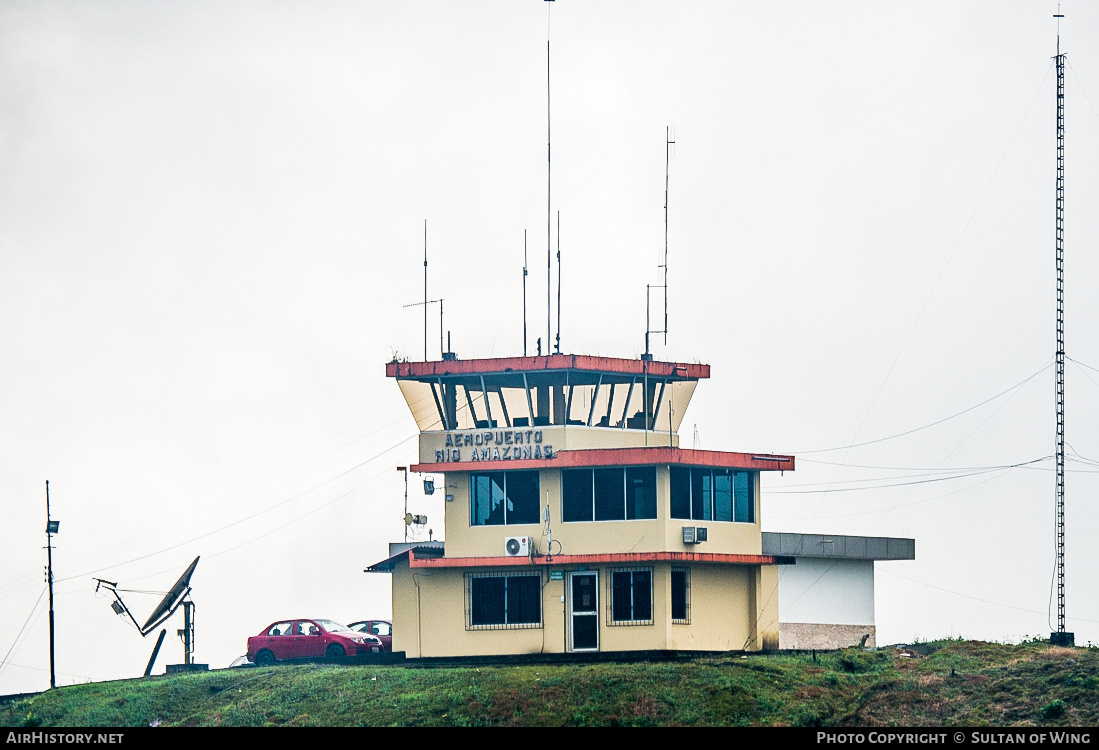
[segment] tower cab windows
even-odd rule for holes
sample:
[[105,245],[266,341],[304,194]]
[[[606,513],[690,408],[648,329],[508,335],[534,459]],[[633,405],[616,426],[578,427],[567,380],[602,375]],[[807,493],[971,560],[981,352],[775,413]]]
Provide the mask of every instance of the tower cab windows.
[[536,470],[477,473],[470,474],[470,524],[474,526],[495,525],[533,524],[539,523],[539,474]]
[[582,469],[567,469],[562,471],[562,521],[569,522],[647,519],[657,519],[656,482],[656,469],[652,466],[642,467]]
[[753,473],[726,469],[692,468],[673,466],[670,471],[671,485],[671,504],[670,513],[672,518],[708,521],[729,521],[754,523],[754,496]]

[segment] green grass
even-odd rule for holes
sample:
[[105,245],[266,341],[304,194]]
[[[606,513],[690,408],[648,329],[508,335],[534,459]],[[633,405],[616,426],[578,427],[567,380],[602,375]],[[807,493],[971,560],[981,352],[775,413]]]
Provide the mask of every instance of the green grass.
[[218,671],[64,687],[0,708],[0,727],[49,726],[107,727],[159,725],[212,726],[997,726],[1099,726],[1099,648],[1056,648],[1035,642],[1014,645],[948,640],[918,644],[907,650],[859,651],[855,649],[812,655],[732,655],[681,662],[460,667],[395,667],[304,665]]

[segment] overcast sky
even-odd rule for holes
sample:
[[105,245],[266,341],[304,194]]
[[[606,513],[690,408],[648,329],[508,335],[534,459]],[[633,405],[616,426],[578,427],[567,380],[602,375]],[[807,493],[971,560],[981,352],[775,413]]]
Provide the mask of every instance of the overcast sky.
[[[423,354],[423,295],[424,223],[427,219],[430,298],[444,298],[445,324],[460,358],[521,355],[523,234],[528,230],[530,350],[546,329],[546,37],[552,40],[553,211],[561,211],[562,351],[636,358],[644,349],[645,285],[656,283],[664,239],[665,126],[675,127],[669,202],[669,338],[653,347],[656,358],[713,365],[682,422],[684,444],[719,450],[794,453],[798,470],[763,479],[763,530],[915,537],[917,560],[877,565],[878,643],[951,636],[1000,641],[1049,634],[1054,530],[1054,2],[613,2],[510,0],[450,2],[7,2],[0,4],[0,658],[0,694],[44,689],[50,680],[44,589],[45,480],[61,533],[55,537],[58,684],[139,676],[154,645],[113,614],[93,575],[130,589],[163,592],[195,556],[196,659],[220,668],[245,651],[245,639],[278,618],[309,616],[349,621],[390,615],[389,577],[361,572],[403,537],[403,481],[393,467],[416,460],[415,426],[384,362]],[[1099,642],[1098,553],[1099,369],[1099,252],[1099,6],[1064,0],[1061,45],[1067,54],[1066,233],[1068,624],[1079,643]],[[442,537],[440,494],[428,499],[413,476],[409,504]],[[143,621],[160,595],[132,593],[127,600]],[[438,359],[438,305],[430,306],[428,357]],[[168,638],[156,668],[183,660],[178,639]]]

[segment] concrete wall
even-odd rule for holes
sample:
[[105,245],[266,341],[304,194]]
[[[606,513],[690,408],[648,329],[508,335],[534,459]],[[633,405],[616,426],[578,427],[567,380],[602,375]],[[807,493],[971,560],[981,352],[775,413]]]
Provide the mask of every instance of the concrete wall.
[[844,648],[859,645],[863,636],[868,636],[865,646],[876,647],[876,629],[874,625],[833,625],[813,623],[796,623],[782,622],[780,626],[780,649],[819,650]]

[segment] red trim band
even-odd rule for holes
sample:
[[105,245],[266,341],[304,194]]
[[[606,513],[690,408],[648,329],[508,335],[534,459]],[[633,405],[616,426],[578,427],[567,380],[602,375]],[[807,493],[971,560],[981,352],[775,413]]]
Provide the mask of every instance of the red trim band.
[[794,456],[770,455],[675,448],[664,446],[650,447],[562,450],[553,459],[535,459],[416,464],[410,467],[411,471],[424,473],[459,472],[485,470],[564,468],[663,464],[769,471],[792,471],[796,468]]
[[[630,564],[657,562],[708,563],[715,564],[764,565],[793,564],[794,557],[767,555],[675,552],[650,552],[646,553],[613,553],[570,555],[556,555],[549,559],[543,556],[534,558],[534,565]],[[532,566],[531,559],[527,557],[413,557],[410,561],[411,568],[472,568]]]
[[495,373],[533,373],[545,371],[576,370],[617,374],[669,378],[675,380],[696,380],[710,377],[710,366],[705,364],[691,364],[578,355],[553,354],[541,356],[418,362],[391,362],[386,364],[386,376],[400,378],[420,378],[459,375],[477,375]]

